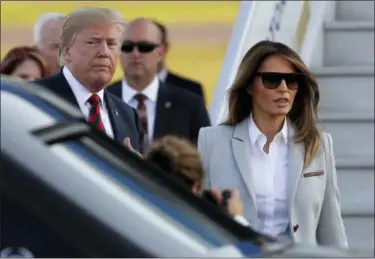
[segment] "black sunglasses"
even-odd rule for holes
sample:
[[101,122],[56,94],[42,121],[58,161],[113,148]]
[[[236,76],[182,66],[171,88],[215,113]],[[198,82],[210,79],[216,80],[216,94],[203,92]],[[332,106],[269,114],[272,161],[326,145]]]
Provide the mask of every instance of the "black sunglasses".
[[156,49],[160,45],[151,42],[143,41],[138,42],[124,41],[121,47],[121,51],[127,53],[131,53],[135,47],[137,48],[139,52],[143,53],[147,53],[151,52]]
[[259,76],[260,76],[263,84],[265,88],[270,89],[274,89],[278,88],[281,84],[282,80],[284,80],[289,90],[297,90],[299,86],[303,85],[306,81],[306,77],[304,74],[300,73],[287,73],[265,72],[258,72],[254,75]]

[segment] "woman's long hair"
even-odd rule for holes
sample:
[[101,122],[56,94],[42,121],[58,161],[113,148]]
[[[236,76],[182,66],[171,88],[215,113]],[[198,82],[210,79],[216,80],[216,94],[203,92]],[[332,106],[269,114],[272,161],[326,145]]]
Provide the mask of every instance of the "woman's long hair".
[[51,75],[47,67],[44,59],[42,55],[39,50],[35,47],[25,46],[16,47],[11,49],[5,56],[1,62],[0,67],[0,74],[11,75],[24,61],[28,60],[32,60],[39,66],[41,73],[42,78]]
[[303,62],[297,53],[287,46],[279,42],[265,41],[260,41],[248,50],[241,62],[234,82],[228,92],[229,109],[227,119],[222,123],[225,125],[235,125],[249,117],[252,111],[253,101],[249,91],[253,84],[255,74],[265,59],[274,55],[279,55],[292,64],[297,73],[303,73],[306,77],[305,84],[300,86],[298,90],[291,110],[287,116],[294,126],[296,130],[295,139],[296,143],[303,142],[305,145],[305,165],[309,165],[319,150],[320,146],[320,135],[317,126],[317,121],[318,113],[317,109],[319,101],[319,91],[317,82],[315,76]]

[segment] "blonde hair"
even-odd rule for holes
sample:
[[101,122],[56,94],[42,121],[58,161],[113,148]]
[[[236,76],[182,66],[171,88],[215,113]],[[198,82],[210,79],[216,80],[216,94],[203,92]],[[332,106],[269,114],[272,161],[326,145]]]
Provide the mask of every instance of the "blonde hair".
[[83,7],[75,10],[69,14],[68,14],[62,29],[62,32],[60,38],[60,44],[58,54],[59,62],[62,67],[65,62],[62,54],[64,49],[68,47],[73,43],[75,39],[77,34],[84,29],[95,26],[102,26],[103,24],[114,23],[118,25],[119,30],[121,33],[119,40],[121,40],[125,25],[125,21],[120,13],[114,10],[109,8],[87,7]]

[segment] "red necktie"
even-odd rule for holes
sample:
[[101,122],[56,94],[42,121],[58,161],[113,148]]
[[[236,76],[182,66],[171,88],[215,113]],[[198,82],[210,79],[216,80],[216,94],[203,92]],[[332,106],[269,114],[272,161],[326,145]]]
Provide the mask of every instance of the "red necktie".
[[140,93],[134,96],[138,103],[137,106],[137,110],[139,117],[142,129],[144,133],[144,137],[143,142],[142,152],[146,151],[149,145],[148,128],[147,111],[145,103],[146,96],[143,94]]
[[91,105],[89,113],[88,122],[91,124],[100,131],[103,132],[105,131],[104,125],[100,115],[100,97],[96,94],[92,94],[90,98],[88,100],[89,104]]

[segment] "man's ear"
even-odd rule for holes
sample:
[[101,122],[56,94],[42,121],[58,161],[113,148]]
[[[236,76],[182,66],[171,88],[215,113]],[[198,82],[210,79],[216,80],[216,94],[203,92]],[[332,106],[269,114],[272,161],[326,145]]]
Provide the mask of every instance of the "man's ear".
[[169,50],[170,46],[168,42],[167,41],[164,45],[164,55],[167,55]]
[[70,48],[68,47],[62,49],[62,54],[64,58],[65,62],[71,62],[71,57]]
[[157,52],[158,50],[157,54],[158,52],[158,57],[159,61],[158,59],[159,62],[163,60],[166,54],[166,49],[164,45],[162,45],[158,48]]

